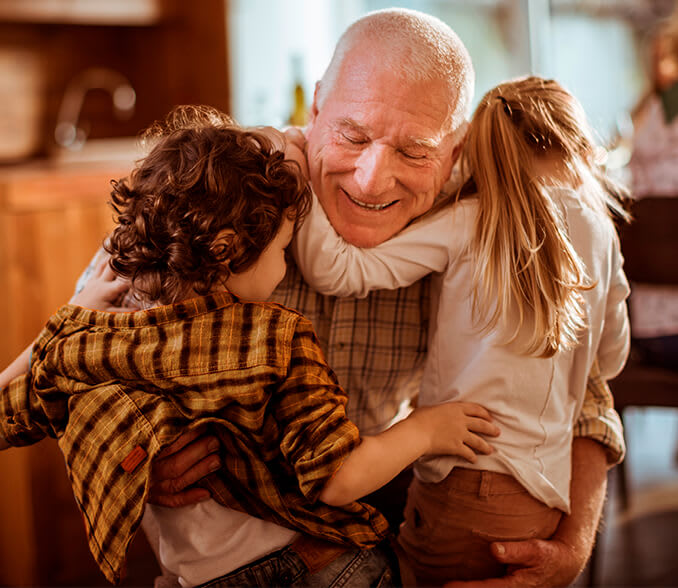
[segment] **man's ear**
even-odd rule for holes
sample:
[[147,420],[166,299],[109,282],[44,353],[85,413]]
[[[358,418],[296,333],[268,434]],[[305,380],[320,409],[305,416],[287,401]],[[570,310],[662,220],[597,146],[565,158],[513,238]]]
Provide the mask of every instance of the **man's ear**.
[[312,103],[309,110],[309,117],[308,122],[306,128],[307,132],[310,131],[319,112],[318,105],[317,106],[319,90],[321,82],[317,81],[315,85],[313,99]]

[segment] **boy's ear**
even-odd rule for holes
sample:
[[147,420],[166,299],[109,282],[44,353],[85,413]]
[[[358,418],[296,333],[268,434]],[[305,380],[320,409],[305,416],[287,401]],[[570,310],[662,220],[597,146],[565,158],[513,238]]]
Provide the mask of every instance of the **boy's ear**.
[[229,263],[232,252],[233,244],[235,239],[236,233],[232,228],[226,228],[221,230],[212,243],[212,249],[221,253],[226,252],[228,256],[224,263]]

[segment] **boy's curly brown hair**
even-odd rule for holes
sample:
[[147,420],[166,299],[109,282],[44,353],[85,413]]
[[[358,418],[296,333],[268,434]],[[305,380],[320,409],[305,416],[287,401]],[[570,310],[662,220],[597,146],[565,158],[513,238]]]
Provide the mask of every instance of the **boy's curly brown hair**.
[[144,139],[155,142],[152,150],[136,167],[128,178],[112,183],[112,206],[117,214],[117,225],[104,248],[111,256],[111,266],[118,274],[130,278],[136,296],[145,302],[171,304],[195,294],[205,295],[231,275],[245,270],[253,264],[279,231],[284,217],[299,222],[310,207],[310,191],[297,163],[284,158],[282,139],[277,147],[264,132],[239,128],[230,117],[212,108],[203,106],[183,106],[175,108],[162,123],[156,123],[144,133]]

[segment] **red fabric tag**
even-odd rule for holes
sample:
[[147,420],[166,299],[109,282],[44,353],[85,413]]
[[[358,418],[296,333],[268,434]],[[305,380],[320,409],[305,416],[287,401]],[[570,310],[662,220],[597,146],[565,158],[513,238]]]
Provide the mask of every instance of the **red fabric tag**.
[[148,454],[140,445],[137,445],[127,456],[122,462],[121,464],[125,472],[132,473],[146,458]]

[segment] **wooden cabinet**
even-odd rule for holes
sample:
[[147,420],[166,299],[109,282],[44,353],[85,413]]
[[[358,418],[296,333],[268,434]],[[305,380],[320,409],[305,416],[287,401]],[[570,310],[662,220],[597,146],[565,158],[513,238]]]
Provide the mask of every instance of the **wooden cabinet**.
[[[22,160],[13,161],[0,150],[0,328],[0,364],[4,367],[33,340],[52,312],[71,297],[76,280],[111,227],[112,214],[107,204],[110,180],[128,174],[132,163],[73,165],[48,163],[54,144],[54,131],[64,90],[79,73],[90,68],[104,68],[118,72],[130,82],[136,93],[136,107],[131,118],[119,119],[114,116],[111,93],[93,87],[85,93],[78,121],[88,128],[90,140],[133,136],[178,104],[207,103],[228,113],[230,104],[227,41],[227,0],[16,0],[0,0],[0,90],[5,118],[0,117],[0,143],[9,153],[20,135],[30,136],[7,107],[10,99],[40,137],[29,155],[15,155]],[[87,549],[84,530],[56,444],[47,439],[33,447],[0,452],[0,585],[25,586],[107,586]],[[158,568],[148,547],[141,538],[133,543],[125,585],[151,585]],[[31,65],[30,74],[15,62],[19,57]],[[14,74],[12,83],[1,67]],[[26,115],[24,103],[34,106]]]
[[[49,316],[72,295],[76,280],[112,226],[112,213],[107,203],[110,191],[109,180],[127,175],[132,164],[120,164],[94,166],[64,166],[34,165],[0,171],[0,274],[2,281],[0,292],[0,323],[4,335],[0,339],[0,364],[6,366],[38,333]],[[87,548],[82,520],[73,498],[60,453],[54,441],[45,440],[32,447],[7,450],[0,455],[0,585],[25,586],[106,586],[107,582],[96,566]],[[158,570],[153,555],[141,536],[131,548],[127,585],[150,585]]]
[[[118,73],[128,80],[136,93],[136,109],[131,117],[115,118],[111,92],[92,87],[83,100],[80,119],[92,138],[131,136],[166,114],[176,104],[208,104],[226,112],[230,111],[229,62],[227,35],[227,0],[202,0],[195,2],[180,0],[1,0],[0,5],[0,59],[4,50],[10,60],[11,50],[29,51],[40,62],[39,73],[41,80],[34,85],[39,88],[41,138],[33,156],[46,155],[54,143],[54,132],[62,99],[70,82],[89,68],[104,68]],[[0,74],[0,93],[6,85]]]

